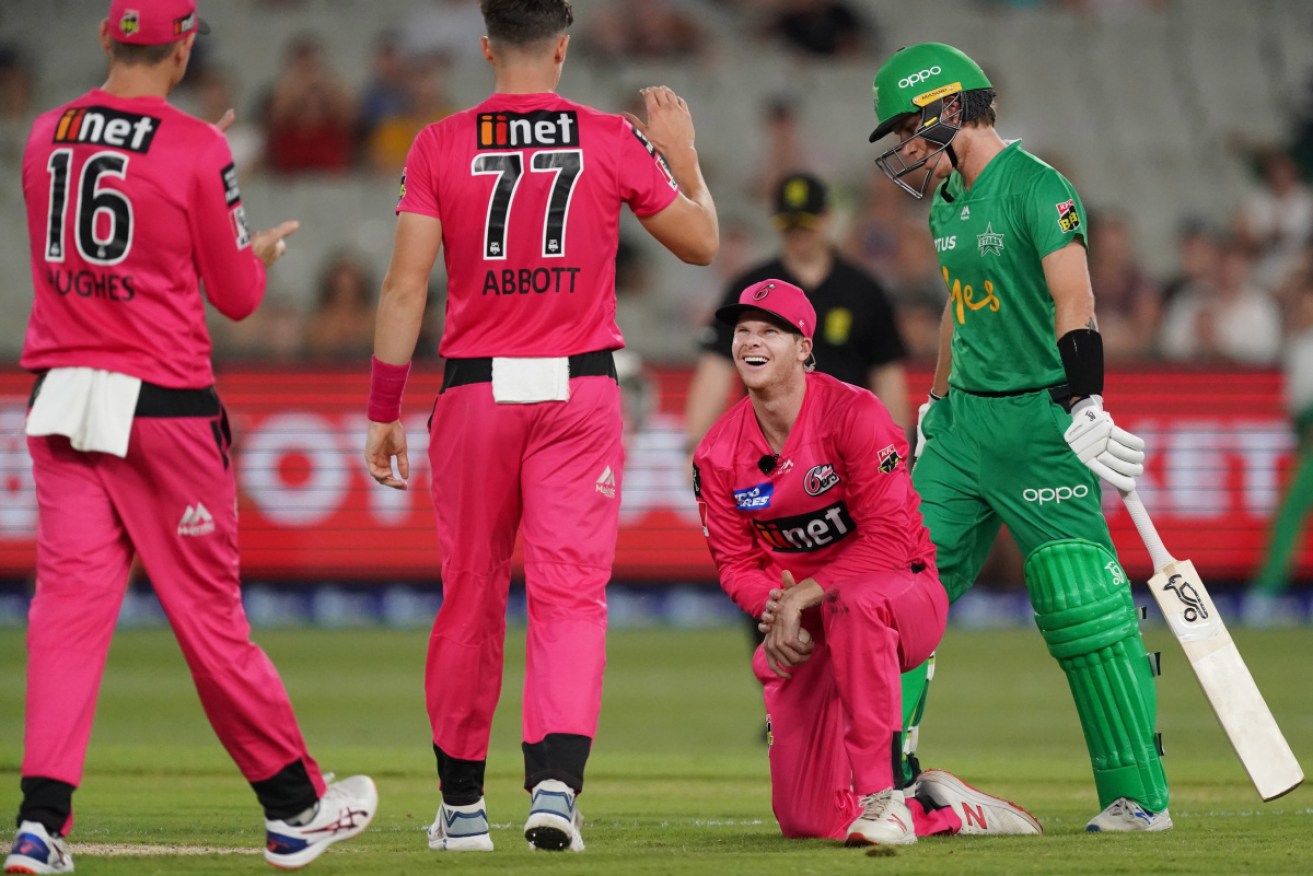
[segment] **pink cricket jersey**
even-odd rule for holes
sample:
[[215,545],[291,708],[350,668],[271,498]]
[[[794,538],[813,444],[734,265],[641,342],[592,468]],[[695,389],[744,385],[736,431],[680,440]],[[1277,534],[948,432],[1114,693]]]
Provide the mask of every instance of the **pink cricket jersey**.
[[772,588],[781,586],[780,571],[789,570],[798,581],[813,576],[823,587],[870,572],[907,570],[913,563],[934,564],[934,548],[919,511],[919,500],[906,465],[908,445],[881,402],[870,392],[821,373],[808,373],[803,407],[782,451],[776,458],[760,429],[748,396],[726,412],[702,440],[694,455],[694,487],[711,553],[718,566],[722,587],[744,611],[758,617]]
[[652,216],[670,204],[679,191],[664,162],[623,117],[594,110],[549,92],[523,95],[495,94],[479,105],[430,125],[417,136],[406,162],[397,209],[440,219],[448,280],[445,329],[439,352],[447,358],[563,356],[624,346],[615,318],[615,264],[621,203],[640,217]]
[[174,108],[161,98],[122,99],[95,89],[77,100],[38,116],[29,138],[23,162],[23,191],[26,200],[35,295],[20,364],[31,371],[79,365],[115,371],[171,388],[200,388],[214,383],[203,295],[224,315],[239,320],[253,312],[265,294],[265,268],[252,251],[229,147],[219,129]]

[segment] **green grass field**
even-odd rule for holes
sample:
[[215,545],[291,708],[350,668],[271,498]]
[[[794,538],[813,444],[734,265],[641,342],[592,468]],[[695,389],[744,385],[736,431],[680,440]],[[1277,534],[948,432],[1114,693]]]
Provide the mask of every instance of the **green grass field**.
[[[1082,827],[1097,808],[1084,750],[1064,680],[1033,631],[973,632],[951,629],[942,648],[922,748],[928,766],[946,766],[978,785],[1027,805],[1047,826],[1045,838],[937,838],[877,859],[830,842],[782,840],[771,817],[759,695],[748,669],[745,633],[736,628],[704,631],[643,630],[612,633],[603,717],[581,806],[587,817],[585,855],[530,853],[519,832],[528,807],[521,781],[518,708],[523,630],[512,630],[501,711],[494,729],[487,792],[497,851],[488,855],[438,855],[427,850],[423,832],[438,802],[421,684],[424,631],[267,631],[256,635],[285,677],[313,752],[326,770],[372,773],[380,785],[380,812],[366,835],[329,852],[311,868],[318,873],[430,873],[436,870],[482,872],[791,874],[895,872],[900,874],[985,873],[1108,874],[1307,873],[1313,849],[1313,789],[1303,788],[1267,805],[1258,801],[1173,642],[1162,627],[1147,630],[1149,646],[1165,652],[1159,699],[1176,830],[1156,835],[1088,835]],[[213,737],[203,717],[176,645],[166,631],[120,632],[110,657],[72,841],[79,874],[261,872],[262,821],[253,796]],[[1313,767],[1313,706],[1307,673],[1313,630],[1239,632],[1238,641],[1297,755]],[[0,631],[0,812],[16,810],[22,737],[23,632]]]

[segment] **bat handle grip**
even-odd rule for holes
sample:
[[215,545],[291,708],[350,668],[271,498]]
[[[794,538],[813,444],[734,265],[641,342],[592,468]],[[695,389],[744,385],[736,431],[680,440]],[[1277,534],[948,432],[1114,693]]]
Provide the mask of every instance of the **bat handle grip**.
[[1137,492],[1133,490],[1120,493],[1125,505],[1150,555],[1154,569],[1159,570],[1176,561],[1167,550]]

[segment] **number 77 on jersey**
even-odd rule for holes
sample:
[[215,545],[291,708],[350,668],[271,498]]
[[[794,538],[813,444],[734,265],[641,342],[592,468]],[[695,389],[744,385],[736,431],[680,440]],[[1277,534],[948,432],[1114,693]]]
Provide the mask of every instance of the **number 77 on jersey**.
[[1179,642],[1204,693],[1261,798],[1267,802],[1291,791],[1305,778],[1300,767],[1191,561],[1174,559],[1166,549],[1136,491],[1121,494],[1127,508],[1149,552],[1156,571],[1148,586],[1167,624]]

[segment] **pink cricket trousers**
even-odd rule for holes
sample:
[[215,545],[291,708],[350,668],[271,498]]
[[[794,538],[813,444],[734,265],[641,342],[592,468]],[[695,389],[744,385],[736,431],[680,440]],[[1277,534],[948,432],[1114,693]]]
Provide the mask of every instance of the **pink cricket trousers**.
[[36,594],[29,613],[25,749],[21,774],[80,785],[97,695],[135,549],[140,556],[187,661],[206,714],[220,740],[248,781],[261,783],[300,760],[320,797],[325,789],[319,769],[307,751],[282,682],[268,657],[252,642],[240,595],[235,482],[227,455],[227,438],[216,417],[137,418],[133,424],[127,458],[75,451],[65,437],[28,438],[39,509]]
[[490,729],[501,688],[507,600],[517,528],[523,535],[528,624],[522,723],[525,743],[539,743],[550,733],[594,737],[600,712],[605,654],[606,609],[605,590],[615,556],[623,459],[619,387],[609,376],[571,378],[569,401],[531,404],[496,404],[488,381],[449,387],[438,397],[432,420],[429,452],[444,598],[432,630],[426,666],[426,700],[435,744],[450,756],[465,760],[486,760]]
[[[921,664],[941,641],[949,603],[932,567],[919,572],[882,572],[843,582],[831,589],[829,598],[803,618],[815,644],[809,660],[790,670],[792,678],[783,680],[769,669],[763,646],[754,654],[753,669],[762,684],[770,736],[770,763],[773,809],[784,836],[846,839],[848,826],[862,812],[860,797],[892,787],[895,763],[901,752],[901,672]],[[939,833],[957,826],[950,809],[927,813],[910,798],[917,835]]]

